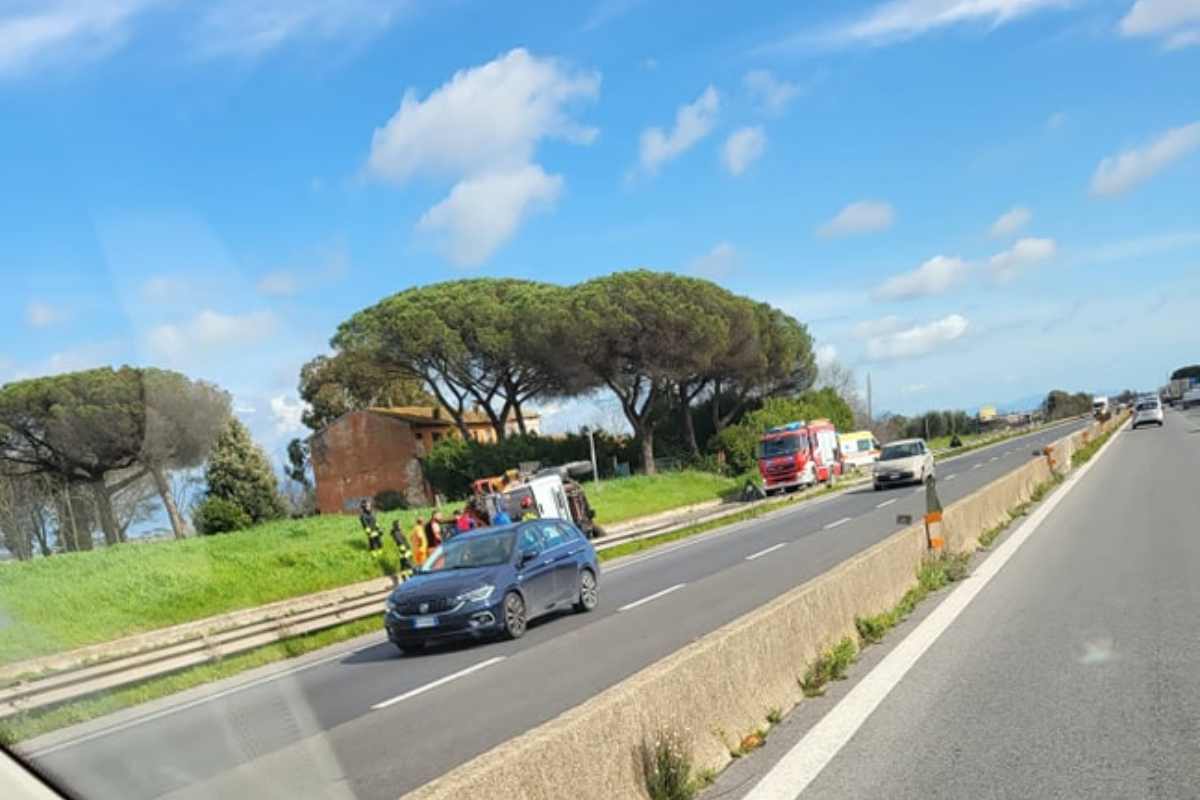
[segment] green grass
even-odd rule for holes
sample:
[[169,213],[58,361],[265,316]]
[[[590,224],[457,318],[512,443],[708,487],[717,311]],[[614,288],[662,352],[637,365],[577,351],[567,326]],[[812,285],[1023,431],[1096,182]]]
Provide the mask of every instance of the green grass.
[[[65,554],[0,567],[0,663],[9,663],[342,586],[376,577],[395,567],[396,551],[386,535],[383,563],[377,563],[366,548],[366,539],[354,515],[328,515],[296,520],[279,520],[234,533],[177,541],[133,543],[82,553]],[[599,521],[610,523],[717,497],[740,486],[736,480],[702,472],[686,471],[650,477],[642,476],[605,481],[597,489],[587,486]],[[418,513],[428,517],[429,508],[379,514],[379,522],[386,532],[396,518],[407,531]]]
[[1108,440],[1119,429],[1120,425],[1116,425],[1108,432],[1091,440],[1085,445],[1072,453],[1072,467],[1077,467],[1081,466],[1091,459]]
[[855,622],[860,639],[865,644],[873,644],[881,640],[886,632],[907,618],[928,595],[953,582],[961,580],[969,574],[969,553],[952,554],[948,553],[924,559],[917,572],[917,583],[907,591],[900,601],[891,609],[869,617],[856,617]]
[[826,684],[831,680],[844,680],[849,668],[857,660],[858,648],[853,639],[846,637],[829,650],[821,654],[814,663],[809,666],[799,684],[805,696],[812,697],[823,695]]
[[597,485],[591,482],[583,484],[589,500],[597,512],[596,522],[601,525],[612,524],[688,505],[716,499],[740,489],[745,481],[696,470],[685,470],[650,476],[642,475],[604,481]]
[[357,620],[324,630],[288,639],[216,661],[113,690],[91,697],[43,709],[28,712],[0,720],[0,744],[9,744],[35,737],[53,730],[83,722],[271,663],[291,658],[362,635],[379,631],[383,622],[381,615]]

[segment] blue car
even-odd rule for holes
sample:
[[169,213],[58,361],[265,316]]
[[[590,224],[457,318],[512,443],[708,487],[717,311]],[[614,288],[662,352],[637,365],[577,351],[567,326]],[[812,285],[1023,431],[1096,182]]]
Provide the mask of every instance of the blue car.
[[423,566],[393,591],[386,603],[385,625],[390,640],[402,651],[416,649],[428,642],[467,637],[500,636],[515,639],[523,635],[531,619],[569,606],[580,612],[592,611],[598,603],[599,566],[594,548],[572,523],[554,519],[541,519],[457,534],[432,551]]

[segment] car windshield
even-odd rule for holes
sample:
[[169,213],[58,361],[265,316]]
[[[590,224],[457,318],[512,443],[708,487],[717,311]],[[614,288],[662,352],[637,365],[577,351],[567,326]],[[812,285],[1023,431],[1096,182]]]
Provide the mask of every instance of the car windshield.
[[466,535],[446,541],[430,553],[428,559],[420,569],[419,573],[431,573],[449,570],[493,566],[508,562],[511,557],[517,533],[511,529],[499,533],[484,535]]
[[1159,406],[1158,402],[1154,401],[1142,401],[1137,406],[1137,410],[1141,411],[1156,410]]
[[804,436],[796,434],[767,439],[761,442],[760,447],[761,456],[767,458],[794,454],[804,449]]
[[880,461],[896,460],[916,456],[921,454],[921,449],[919,443],[904,443],[900,444],[889,444],[882,449],[880,456]]

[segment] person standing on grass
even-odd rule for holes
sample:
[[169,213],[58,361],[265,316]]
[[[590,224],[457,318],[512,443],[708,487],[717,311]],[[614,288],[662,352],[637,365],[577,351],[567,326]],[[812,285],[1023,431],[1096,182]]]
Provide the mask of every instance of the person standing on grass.
[[368,547],[371,554],[382,567],[381,559],[383,554],[382,534],[373,510],[373,505],[370,498],[364,498],[360,505],[360,523],[368,538]]
[[390,533],[397,548],[398,556],[397,573],[393,577],[395,584],[410,577],[414,568],[412,551],[398,518],[393,523]]
[[425,524],[421,516],[418,515],[413,526],[410,530],[409,535],[409,539],[411,547],[413,564],[416,569],[422,566],[426,559],[430,549],[426,539],[425,528]]
[[442,540],[441,511],[434,511],[425,527],[425,535],[427,547],[430,552],[435,548],[441,545]]
[[458,533],[465,533],[470,531],[473,527],[473,521],[469,513],[464,509],[459,509],[456,515],[455,526]]

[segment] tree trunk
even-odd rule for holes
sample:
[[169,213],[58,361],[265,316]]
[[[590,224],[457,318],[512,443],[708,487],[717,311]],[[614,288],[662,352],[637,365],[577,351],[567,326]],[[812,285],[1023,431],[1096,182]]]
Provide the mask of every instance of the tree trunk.
[[103,477],[89,483],[106,544],[110,546],[120,543],[123,538],[112,506],[111,497]]
[[186,526],[175,502],[169,481],[161,468],[152,468],[149,470],[168,516],[175,539],[180,540],[186,538]]
[[640,433],[644,473],[647,475],[655,475],[657,472],[654,458],[653,441],[653,428],[649,426],[643,426],[643,430]]
[[520,402],[515,402],[513,408],[520,436],[524,436],[528,434],[526,424],[522,408]]
[[682,415],[682,420],[686,443],[694,457],[700,458],[700,450],[696,437],[694,421],[691,412],[690,398],[686,389],[682,383],[679,387],[679,393],[680,411]]

